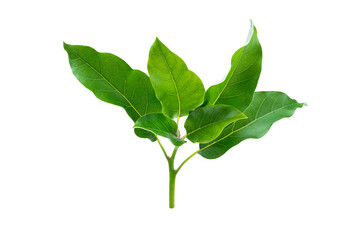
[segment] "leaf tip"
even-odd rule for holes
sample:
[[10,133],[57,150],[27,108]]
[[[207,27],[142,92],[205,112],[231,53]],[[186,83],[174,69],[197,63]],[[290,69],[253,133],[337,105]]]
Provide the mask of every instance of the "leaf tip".
[[63,46],[65,50],[68,45],[67,43],[63,41]]
[[252,19],[250,19],[250,28],[255,30],[256,32],[256,28]]
[[162,43],[158,37],[157,36],[154,42],[154,44],[158,44],[162,45]]
[[156,37],[151,47],[151,52],[153,48],[157,48],[163,43],[158,39],[160,38]]
[[71,47],[72,45],[67,43],[63,41],[63,47],[67,52]]
[[249,43],[251,39],[254,34],[257,34],[257,30],[255,26],[254,25],[252,20],[250,20],[251,26],[250,24],[250,29],[246,40],[246,44],[247,44]]

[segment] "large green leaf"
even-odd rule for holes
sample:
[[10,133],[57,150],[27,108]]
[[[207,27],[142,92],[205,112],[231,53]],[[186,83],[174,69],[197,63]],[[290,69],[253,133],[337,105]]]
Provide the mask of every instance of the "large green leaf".
[[281,92],[274,92],[270,91],[268,92],[257,92],[254,94],[254,98],[250,105],[243,113],[249,118],[247,119],[240,120],[229,125],[223,131],[216,139],[209,143],[204,144],[200,144],[200,149],[199,154],[204,157],[210,159],[218,158],[228,151],[228,150],[242,141],[251,138],[259,138],[265,135],[269,130],[273,123],[283,118],[291,117],[297,108],[301,108],[304,103],[298,103],[297,101],[290,98],[285,94]]
[[226,105],[212,105],[210,106],[202,107],[190,112],[190,113],[184,125],[187,132],[186,136],[192,143],[198,142],[203,143],[207,143],[216,138],[228,124],[238,120],[248,118],[236,108]]
[[[103,101],[123,107],[134,122],[143,115],[155,112],[161,112],[161,105],[159,101],[156,97],[148,76],[144,73],[138,70],[134,70],[124,61],[115,55],[108,53],[100,53],[90,47],[78,45],[71,45],[64,43],[64,48],[67,52],[69,57],[69,62],[73,73],[76,77],[83,85],[94,93],[96,97]],[[154,135],[146,131],[139,130],[135,132],[137,136],[145,138],[146,137],[153,141],[156,139]]]
[[203,102],[205,90],[202,82],[197,75],[188,69],[184,61],[178,56],[172,52],[157,38],[153,44],[150,50],[148,64],[148,70],[152,84],[158,98],[161,102],[163,107],[163,113],[170,118],[175,118],[188,115],[189,111],[194,109]]
[[175,146],[180,146],[187,142],[177,137],[178,126],[177,126],[176,122],[162,114],[163,113],[151,113],[153,114],[148,114],[143,116],[136,121],[134,127],[134,128],[138,128],[150,131],[157,135],[165,137],[169,139]]
[[237,108],[241,111],[244,111],[251,102],[256,88],[261,71],[262,59],[262,51],[261,46],[258,40],[256,27],[251,22],[251,27],[246,45],[235,52],[231,61],[231,68],[224,81],[216,85],[211,86],[207,91],[205,95],[205,103],[202,105],[209,105],[224,104],[233,106]]

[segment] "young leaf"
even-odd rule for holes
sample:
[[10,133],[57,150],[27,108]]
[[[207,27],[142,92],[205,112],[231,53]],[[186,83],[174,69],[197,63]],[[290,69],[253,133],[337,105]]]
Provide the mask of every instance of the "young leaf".
[[203,84],[197,75],[188,69],[186,65],[182,59],[171,51],[157,38],[153,44],[149,52],[148,69],[151,81],[157,96],[161,102],[163,107],[163,113],[170,118],[177,118],[188,115],[189,111],[194,109],[202,103],[203,101],[205,90]]
[[243,112],[251,102],[256,88],[261,71],[262,59],[262,50],[257,35],[257,30],[251,21],[251,27],[246,45],[235,52],[231,61],[231,68],[224,81],[216,85],[211,86],[207,91],[205,95],[205,103],[202,105],[211,105],[222,104],[234,106]]
[[260,138],[268,132],[273,123],[283,118],[291,117],[297,108],[301,108],[304,103],[298,103],[297,101],[290,98],[285,94],[281,92],[276,92],[271,91],[267,92],[256,92],[250,106],[246,109],[244,113],[248,118],[233,123],[225,128],[221,134],[216,139],[209,143],[204,144],[200,144],[200,149],[199,154],[204,157],[210,159],[214,159],[221,156],[234,146],[246,139],[253,138]]
[[138,128],[146,130],[154,133],[154,134],[168,138],[175,146],[180,146],[187,142],[177,137],[177,133],[178,127],[175,121],[165,116],[164,114],[160,113],[151,113],[153,114],[148,114],[138,119],[135,123],[134,128]]
[[238,120],[248,118],[244,114],[237,109],[231,106],[225,105],[212,105],[210,106],[202,107],[190,112],[190,113],[184,125],[187,132],[186,137],[192,142],[206,143],[216,138],[228,124]]
[[[100,53],[90,47],[77,45],[71,45],[64,43],[64,48],[67,52],[69,57],[69,61],[72,71],[75,76],[83,85],[94,93],[96,97],[103,101],[123,107],[134,122],[143,115],[155,112],[161,112],[161,105],[159,101],[156,97],[148,76],[144,73],[138,70],[134,70],[124,61],[115,55],[108,53]],[[137,136],[146,137],[153,141],[156,139],[154,135],[143,131],[136,131]]]

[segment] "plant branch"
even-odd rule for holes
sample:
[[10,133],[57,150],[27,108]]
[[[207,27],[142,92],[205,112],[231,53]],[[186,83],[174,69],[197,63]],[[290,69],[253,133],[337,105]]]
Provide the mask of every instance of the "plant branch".
[[179,147],[176,146],[174,149],[170,158],[171,159],[174,161],[176,153],[177,153]]
[[168,158],[169,174],[169,208],[174,208],[175,204],[175,182],[177,173],[175,169],[174,168],[174,161],[176,153],[179,147],[175,146],[175,147],[172,154],[170,158]]
[[167,160],[169,160],[169,157],[166,152],[159,139],[157,135],[155,135],[157,139],[157,141],[163,152]]
[[190,159],[200,151],[204,149],[199,149],[201,150],[198,150],[192,154],[182,162],[182,164],[176,169],[176,173],[180,172],[179,171],[188,160]]
[[216,141],[214,141],[210,144],[198,150],[192,154],[182,162],[182,164],[177,168],[176,173],[180,172],[179,171],[186,162],[195,155],[199,152],[209,147],[222,140],[226,138],[235,132],[231,132],[231,133],[225,136],[220,139],[219,139]]

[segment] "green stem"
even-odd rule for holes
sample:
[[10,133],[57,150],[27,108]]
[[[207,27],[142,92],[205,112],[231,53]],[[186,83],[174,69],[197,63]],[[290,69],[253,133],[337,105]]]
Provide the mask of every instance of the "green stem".
[[190,155],[188,158],[186,158],[176,170],[176,173],[180,172],[179,171],[188,160],[190,159],[200,151],[203,150],[202,148],[201,150],[199,150]]
[[169,167],[169,208],[174,208],[175,206],[174,201],[175,203],[175,181],[177,172],[174,168],[174,161],[176,153],[179,147],[175,147],[171,156],[171,157],[168,156],[164,148],[159,140],[157,136],[156,136],[158,144],[159,144],[166,159],[167,159]]
[[175,147],[171,156],[171,157],[168,156],[164,148],[160,142],[157,136],[156,136],[159,144],[168,162],[169,170],[169,208],[171,208],[171,209],[175,207],[175,183],[177,174],[186,162],[200,151],[204,149],[202,149],[197,151],[192,154],[182,162],[182,163],[176,170],[174,167],[174,163],[175,157],[179,147]]
[[164,154],[167,160],[169,160],[169,157],[166,152],[159,139],[157,135],[155,135],[158,143],[162,150],[162,151]]
[[174,167],[174,161],[177,151],[179,147],[175,147],[172,154],[170,158],[168,158],[169,172],[169,208],[174,208],[175,206],[175,183],[177,172]]
[[171,209],[175,207],[175,188],[176,172],[173,167],[170,166],[169,171],[169,208],[171,208]]

